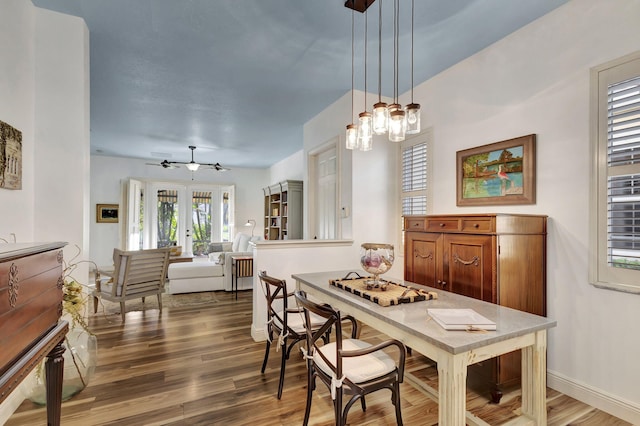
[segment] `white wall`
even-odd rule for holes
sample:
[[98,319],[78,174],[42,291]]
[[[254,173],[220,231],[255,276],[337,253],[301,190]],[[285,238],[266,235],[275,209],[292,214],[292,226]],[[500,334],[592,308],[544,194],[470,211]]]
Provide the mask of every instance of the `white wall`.
[[[635,355],[640,353],[640,339],[635,331],[640,323],[640,296],[594,288],[588,283],[589,236],[589,118],[590,68],[640,49],[640,2],[636,0],[573,0],[472,57],[454,66],[415,88],[413,97],[423,106],[422,119],[424,129],[432,125],[434,131],[433,160],[433,213],[513,212],[549,215],[547,263],[548,315],[557,320],[558,326],[549,333],[548,369],[550,386],[640,425],[640,376]],[[533,205],[473,207],[457,208],[456,203],[456,151],[520,136],[537,133],[537,202]],[[391,150],[388,143],[374,143],[373,153],[353,153],[353,236],[356,249],[363,240],[393,241],[393,236],[386,224],[394,222],[396,190],[390,185],[397,180]],[[305,150],[342,132],[351,115],[346,102],[337,102],[305,126]],[[409,101],[406,93],[400,103]]]
[[71,16],[36,8],[35,111],[35,137],[37,149],[35,153],[34,164],[36,184],[34,190],[34,236],[38,241],[61,240],[70,242],[64,253],[66,258],[78,254],[75,245],[82,249],[88,246],[89,236],[88,227],[90,126],[89,121],[89,32],[83,20]]
[[35,19],[32,6],[21,0],[5,1],[0,4],[1,15],[12,19],[3,19],[3,23],[0,27],[0,62],[0,94],[0,119],[22,132],[23,143],[22,152],[22,190],[12,190],[0,189],[0,237],[10,241],[10,234],[15,233],[19,241],[33,241],[34,193],[34,148],[35,118],[33,114],[35,86],[34,82],[35,52],[34,35]]
[[[88,30],[81,19],[35,8],[30,1],[18,0],[3,0],[0,4],[0,14],[3,18],[0,32],[0,119],[23,132],[22,161],[23,181],[22,190],[0,189],[0,238],[10,240],[10,234],[15,233],[18,242],[43,241],[66,241],[71,244],[64,249],[67,260],[77,253],[74,244],[83,249],[87,238],[86,228],[88,159],[89,133],[88,72]],[[0,406],[0,424],[4,423],[22,400],[21,392],[17,390]]]
[[288,157],[276,163],[269,168],[270,176],[269,180],[270,184],[273,184],[287,180],[304,180],[304,169],[303,150],[299,150]]
[[91,257],[98,265],[107,265],[111,263],[113,248],[122,246],[120,228],[123,224],[124,211],[120,213],[120,224],[96,223],[95,212],[96,204],[121,204],[122,181],[131,178],[136,178],[178,181],[193,183],[207,183],[229,185],[235,185],[235,218],[230,219],[236,224],[236,232],[250,233],[250,228],[245,229],[241,226],[250,218],[260,223],[263,213],[263,195],[262,188],[270,184],[269,169],[260,169],[236,168],[223,172],[205,169],[193,173],[194,181],[191,181],[191,173],[186,168],[172,169],[146,165],[144,160],[93,155],[91,159],[91,191],[90,204],[92,213],[90,229],[91,235],[90,249]]
[[[588,283],[589,187],[590,176],[589,147],[589,118],[590,68],[640,48],[640,2],[633,0],[606,2],[595,0],[574,0],[416,88],[414,95],[423,105],[423,123],[434,126],[434,213],[443,213],[493,211],[549,215],[547,291],[548,315],[558,321],[558,327],[550,331],[548,365],[550,385],[579,398],[600,398],[599,405],[607,409],[634,412],[633,423],[640,423],[640,392],[638,368],[631,354],[640,353],[640,339],[629,337],[622,324],[640,324],[640,296],[594,288]],[[537,133],[537,200],[536,205],[457,208],[455,200],[455,153],[459,150],[523,135]]]

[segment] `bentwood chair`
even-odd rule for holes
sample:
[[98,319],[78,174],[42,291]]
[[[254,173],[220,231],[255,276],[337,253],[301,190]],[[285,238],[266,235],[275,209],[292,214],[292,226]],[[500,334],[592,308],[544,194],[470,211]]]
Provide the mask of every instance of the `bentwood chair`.
[[[363,411],[366,411],[365,395],[383,389],[389,389],[391,393],[391,401],[395,408],[397,425],[402,425],[400,393],[400,384],[403,380],[405,357],[405,346],[400,341],[393,339],[374,345],[355,338],[355,333],[352,338],[342,339],[341,313],[326,304],[319,304],[309,300],[305,292],[296,290],[295,295],[298,305],[304,310],[307,340],[307,351],[306,355],[308,371],[307,400],[304,421],[304,426],[308,424],[313,392],[318,378],[329,388],[334,406],[335,424],[339,426],[346,425],[348,412],[353,404],[360,398]],[[335,341],[324,345],[319,344],[322,336],[333,327],[335,327]],[[325,324],[317,329],[310,327],[311,314],[325,318]],[[397,359],[393,358],[382,349],[395,347],[391,352],[394,356],[397,348]],[[345,396],[349,398],[343,409],[343,400]]]
[[162,296],[166,278],[169,259],[170,247],[165,248],[130,251],[123,251],[115,248],[113,254],[114,268],[112,277],[107,279],[96,278],[96,288],[92,294],[94,301],[94,313],[97,313],[98,299],[103,298],[110,301],[120,303],[122,321],[125,321],[125,300],[141,298],[143,303],[146,296],[157,296],[159,311],[162,312]]
[[[279,383],[277,397],[281,399],[283,388],[286,361],[289,359],[292,348],[298,343],[305,340],[306,332],[302,311],[295,304],[293,293],[287,293],[286,281],[266,275],[266,271],[260,271],[259,278],[266,298],[267,310],[266,337],[267,336],[265,352],[261,373],[264,374],[269,356],[271,344],[276,337],[276,349],[281,351],[281,362]],[[324,323],[324,318],[311,316],[311,327],[318,327]],[[289,306],[290,302],[293,306]]]

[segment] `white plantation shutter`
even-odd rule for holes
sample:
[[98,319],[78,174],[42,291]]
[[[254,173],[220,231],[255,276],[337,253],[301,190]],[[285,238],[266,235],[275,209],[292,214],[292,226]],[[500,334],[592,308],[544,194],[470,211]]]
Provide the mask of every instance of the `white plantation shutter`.
[[607,261],[610,266],[640,270],[640,76],[632,79],[609,85],[608,90],[607,156],[608,172],[608,257]]
[[428,205],[427,200],[428,171],[428,149],[430,132],[427,130],[424,134],[406,141],[402,144],[401,151],[401,201],[402,215],[408,215],[427,214]]
[[592,182],[593,192],[597,195],[592,198],[592,211],[595,215],[592,226],[591,250],[595,255],[590,265],[590,281],[597,286],[640,294],[640,54],[635,54],[592,70],[593,111],[592,120],[596,121],[593,149],[595,178]]

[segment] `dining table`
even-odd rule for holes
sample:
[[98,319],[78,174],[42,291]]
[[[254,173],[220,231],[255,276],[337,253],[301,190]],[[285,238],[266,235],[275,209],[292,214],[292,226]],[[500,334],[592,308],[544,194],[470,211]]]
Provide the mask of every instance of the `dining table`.
[[[546,367],[547,331],[557,325],[555,320],[449,292],[401,280],[389,280],[420,292],[435,292],[436,298],[407,303],[400,303],[383,306],[373,301],[375,297],[364,297],[331,284],[331,281],[340,280],[355,271],[344,270],[310,273],[292,274],[298,289],[321,301],[329,304],[344,315],[351,315],[359,321],[402,342],[408,347],[422,354],[437,363],[438,379],[438,389],[425,392],[438,402],[438,417],[440,425],[455,426],[489,424],[466,410],[466,382],[468,366],[521,348],[522,370],[521,382],[522,394],[521,415],[508,424],[522,424],[547,425],[546,398]],[[471,309],[496,323],[496,330],[479,332],[472,328],[465,330],[446,330],[428,315],[427,309]],[[424,390],[429,387],[423,383]]]

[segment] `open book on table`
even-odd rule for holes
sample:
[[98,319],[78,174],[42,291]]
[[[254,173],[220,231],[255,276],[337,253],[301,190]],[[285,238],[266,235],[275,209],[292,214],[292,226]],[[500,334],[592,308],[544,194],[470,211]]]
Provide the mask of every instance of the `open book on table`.
[[450,309],[427,309],[427,313],[435,321],[444,328],[448,330],[496,330],[496,323],[481,315],[472,309],[458,309],[452,308]]

